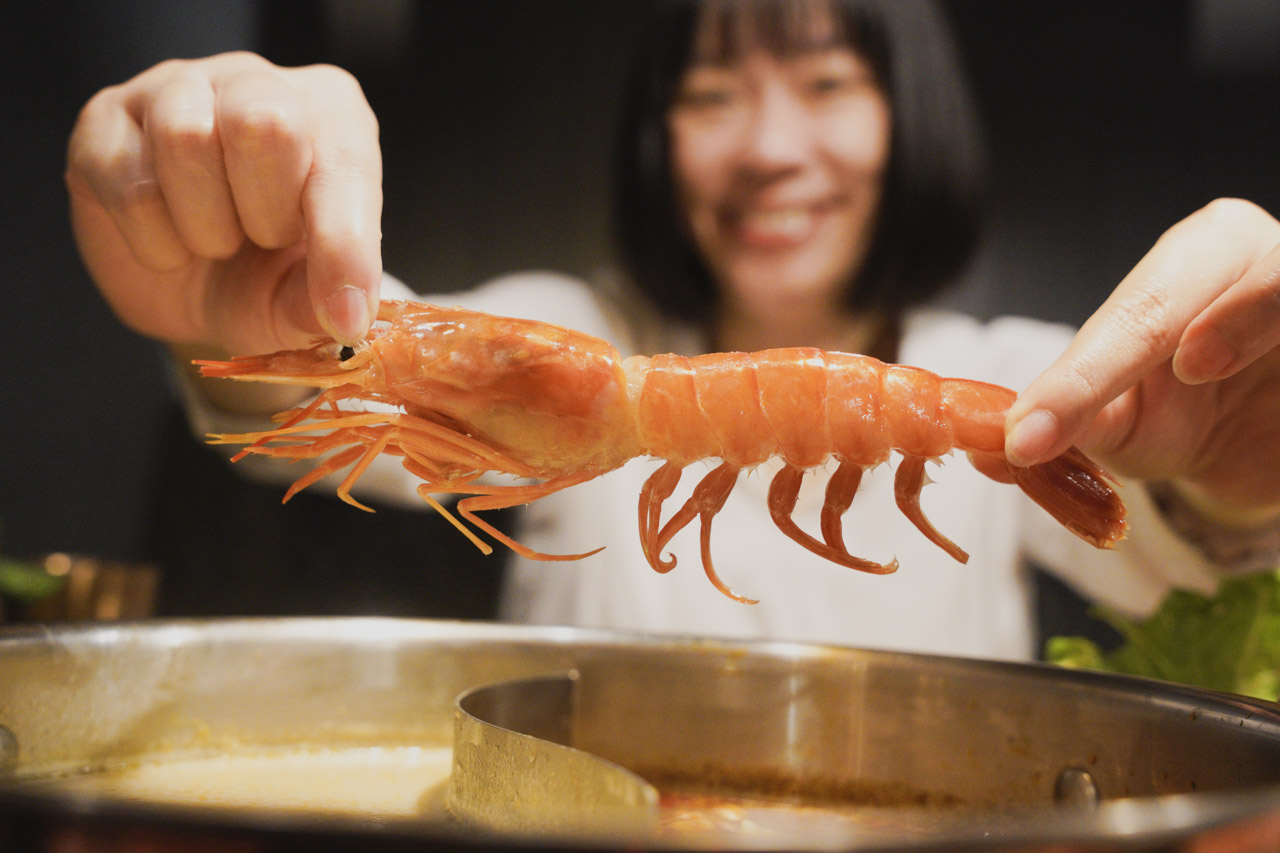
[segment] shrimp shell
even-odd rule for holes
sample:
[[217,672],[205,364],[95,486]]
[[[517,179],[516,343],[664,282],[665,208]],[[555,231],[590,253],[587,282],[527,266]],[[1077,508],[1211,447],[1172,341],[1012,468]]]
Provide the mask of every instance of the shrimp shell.
[[[401,455],[404,467],[423,481],[417,492],[487,554],[493,550],[470,528],[474,527],[529,559],[579,559],[597,552],[555,556],[526,548],[475,514],[530,502],[606,473],[643,454],[664,461],[641,488],[638,511],[641,548],[655,571],[670,571],[676,560],[661,554],[672,537],[698,517],[703,570],[718,590],[739,601],[755,604],[721,582],[711,558],[711,527],[742,471],[778,456],[783,464],[770,483],[769,513],[781,531],[806,549],[842,566],[882,575],[897,570],[897,560],[882,564],[849,554],[840,525],[866,469],[901,454],[895,477],[895,502],[921,533],[962,563],[969,555],[931,525],[918,504],[927,462],[958,448],[980,459],[980,469],[1015,484],[1075,535],[1103,549],[1125,536],[1125,509],[1109,475],[1075,447],[1041,465],[1018,469],[1003,458],[1004,418],[1016,395],[1008,388],[883,362],[862,355],[797,348],[686,357],[672,354],[623,358],[604,340],[549,324],[413,302],[383,301],[369,338],[353,351],[342,352],[332,339],[318,339],[311,348],[221,361],[196,361],[203,376],[314,386],[322,390],[310,404],[275,415],[276,427],[254,433],[210,435],[212,443],[247,445],[234,459],[252,454],[321,461],[287,490],[285,500],[330,473],[348,469],[336,493],[362,509],[350,490],[378,454]],[[837,466],[828,483],[817,539],[792,519],[804,472],[833,458]],[[685,467],[699,459],[720,459],[671,518],[662,521],[664,502],[674,493]],[[390,405],[391,411],[363,411],[343,404],[369,401]],[[461,494],[453,515],[434,494]],[[492,473],[520,478],[521,482],[493,482]]]

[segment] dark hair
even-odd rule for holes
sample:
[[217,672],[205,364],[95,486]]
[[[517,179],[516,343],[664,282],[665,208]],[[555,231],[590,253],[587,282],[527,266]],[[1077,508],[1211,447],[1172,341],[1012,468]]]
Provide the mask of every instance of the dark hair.
[[[983,165],[977,120],[945,19],[933,4],[919,0],[826,0],[851,46],[870,61],[889,99],[893,130],[881,205],[868,255],[848,292],[848,304],[853,310],[880,309],[892,315],[932,298],[963,270],[977,242]],[[616,166],[615,223],[620,252],[631,278],[665,316],[703,323],[712,319],[718,289],[683,228],[673,189],[666,117],[682,74],[690,60],[695,32],[706,3],[699,0],[667,0],[658,4],[633,77],[623,118]],[[735,14],[745,14],[770,45],[786,46],[788,21],[806,0],[739,0],[746,9],[726,5],[717,23],[731,39]]]

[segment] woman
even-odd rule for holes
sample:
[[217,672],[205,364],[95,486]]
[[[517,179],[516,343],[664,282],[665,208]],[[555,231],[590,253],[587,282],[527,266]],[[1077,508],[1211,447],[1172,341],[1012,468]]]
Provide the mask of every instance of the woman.
[[[1131,609],[1151,607],[1171,584],[1210,587],[1226,562],[1215,543],[1244,543],[1247,557],[1273,558],[1280,489],[1271,476],[1280,451],[1263,415],[1276,407],[1273,309],[1280,224],[1246,203],[1218,203],[1173,228],[1078,335],[1013,320],[987,326],[915,307],[964,260],[970,240],[973,160],[941,131],[968,128],[961,96],[946,98],[914,73],[940,55],[933,20],[916,21],[896,4],[796,3],[675,6],[641,94],[635,156],[647,167],[620,197],[639,217],[627,243],[638,283],[673,282],[676,288],[652,294],[667,322],[663,350],[751,349],[792,343],[864,351],[943,372],[1023,387],[1065,347],[1066,355],[1028,388],[1010,414],[1008,455],[1019,464],[1045,460],[1074,443],[1104,452],[1109,465],[1152,481],[1179,528],[1171,531],[1142,488],[1128,489],[1135,532],[1120,555],[1097,554],[1069,537],[1010,489],[985,480],[961,460],[942,466],[924,501],[934,523],[974,555],[967,567],[951,563],[902,519],[885,491],[886,471],[871,476],[847,517],[847,538],[855,554],[903,564],[893,577],[864,577],[808,556],[765,522],[762,478],[745,477],[718,520],[715,552],[726,581],[763,602],[752,608],[724,599],[706,583],[686,542],[672,542],[681,566],[662,577],[645,567],[636,542],[634,499],[651,465],[643,461],[534,505],[518,537],[537,550],[577,552],[607,543],[605,554],[580,563],[515,565],[506,608],[512,617],[657,630],[821,640],[1001,657],[1030,655],[1031,627],[1021,559],[1027,551],[1064,570],[1085,592]],[[160,66],[91,100],[73,134],[68,175],[76,234],[93,277],[126,324],[180,347],[259,351],[298,345],[321,327],[348,344],[359,342],[381,285],[378,268],[379,164],[375,123],[353,80],[332,68],[278,69],[255,57],[237,55]],[[483,308],[522,315],[545,298],[573,300],[573,310],[552,319],[597,331],[607,318],[579,288],[542,282],[509,281],[474,296]],[[210,389],[214,410],[269,411],[294,401],[275,388],[252,400],[239,387]],[[1252,448],[1254,464],[1243,464],[1217,437]],[[820,477],[807,478],[799,516],[820,492]]]

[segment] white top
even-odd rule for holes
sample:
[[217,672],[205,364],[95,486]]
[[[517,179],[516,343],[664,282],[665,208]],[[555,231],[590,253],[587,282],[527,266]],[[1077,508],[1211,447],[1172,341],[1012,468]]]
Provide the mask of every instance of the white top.
[[[843,524],[850,553],[884,563],[896,556],[901,568],[894,574],[880,577],[843,568],[811,554],[777,530],[769,516],[766,498],[773,463],[744,474],[713,526],[712,550],[717,572],[730,588],[761,603],[746,606],[721,595],[704,576],[699,555],[697,520],[675,537],[668,550],[679,562],[667,575],[652,571],[640,550],[636,502],[643,482],[662,462],[639,457],[617,471],[530,504],[513,536],[525,545],[546,553],[579,553],[605,545],[603,552],[573,563],[514,559],[504,592],[503,617],[518,621],[707,636],[807,641],[984,658],[1023,659],[1034,657],[1031,590],[1024,560],[1032,558],[1089,598],[1135,615],[1150,612],[1173,586],[1211,594],[1219,577],[1212,565],[1168,529],[1141,487],[1124,489],[1131,527],[1128,538],[1114,551],[1100,551],[1073,536],[1013,486],[995,483],[974,470],[961,452],[930,466],[921,506],[936,528],[971,554],[968,564],[957,563],[930,542],[898,511],[892,494],[894,460],[868,472]],[[1073,329],[1015,317],[985,323],[951,312],[919,311],[907,316],[899,361],[945,375],[985,380],[1017,389],[1025,386],[1066,347]],[[560,275],[533,273],[507,277],[470,292],[429,297],[435,302],[554,322],[616,341],[626,341],[588,285]],[[426,508],[413,492],[418,483],[391,456],[365,473],[356,493]],[[817,469],[805,478],[794,518],[815,535],[828,471]],[[197,434],[262,427],[209,410],[197,395],[187,393],[187,403]],[[235,467],[253,476],[280,481],[295,480],[299,469],[254,456]],[[666,504],[665,520],[713,464],[697,462],[687,468],[679,489]],[[403,285],[388,279],[383,296],[409,296]]]

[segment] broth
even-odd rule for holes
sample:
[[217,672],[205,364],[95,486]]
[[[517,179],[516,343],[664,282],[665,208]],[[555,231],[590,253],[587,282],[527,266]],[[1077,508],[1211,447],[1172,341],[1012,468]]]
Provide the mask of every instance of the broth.
[[35,781],[31,785],[52,787],[71,794],[168,805],[385,818],[444,818],[444,791],[450,774],[452,750],[450,746],[365,746],[340,748],[283,749],[154,760],[114,769]]

